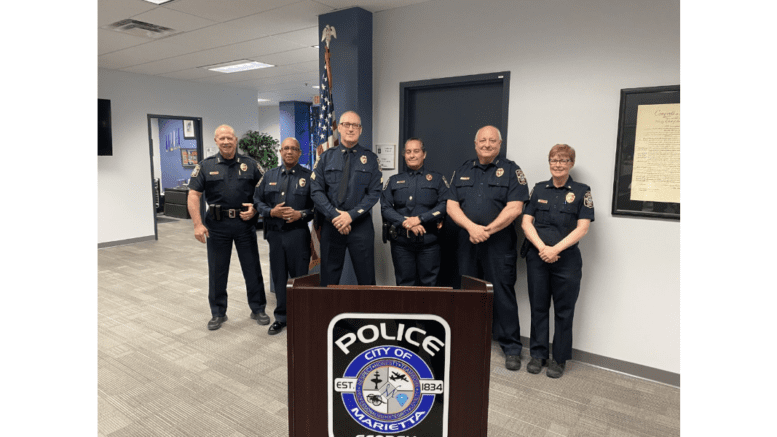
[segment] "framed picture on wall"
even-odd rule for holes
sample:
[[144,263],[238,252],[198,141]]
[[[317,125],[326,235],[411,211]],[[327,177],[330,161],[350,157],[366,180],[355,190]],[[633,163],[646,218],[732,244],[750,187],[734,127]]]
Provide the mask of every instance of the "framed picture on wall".
[[621,96],[612,207],[612,215],[617,216],[645,217],[680,220],[680,85],[622,89]]
[[195,139],[195,135],[194,120],[190,120],[184,119],[183,122],[183,133],[184,139]]
[[198,161],[197,156],[197,149],[188,149],[180,148],[182,165],[185,168],[192,168],[197,165]]

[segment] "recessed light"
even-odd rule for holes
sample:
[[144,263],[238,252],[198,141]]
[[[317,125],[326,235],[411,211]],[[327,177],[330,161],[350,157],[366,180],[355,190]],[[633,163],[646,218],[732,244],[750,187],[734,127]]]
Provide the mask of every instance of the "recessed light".
[[271,100],[269,99],[259,98],[258,97],[257,102],[268,102]]
[[274,65],[248,60],[239,60],[202,67],[211,71],[215,71],[225,73],[232,73],[264,68],[274,67]]

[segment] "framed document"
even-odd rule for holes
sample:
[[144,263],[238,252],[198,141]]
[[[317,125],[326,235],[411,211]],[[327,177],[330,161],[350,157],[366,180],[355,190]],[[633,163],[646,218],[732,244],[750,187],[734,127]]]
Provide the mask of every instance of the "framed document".
[[195,135],[194,120],[188,119],[184,119],[183,122],[183,135],[184,139],[195,139]]
[[392,144],[378,144],[376,147],[377,153],[381,167],[381,170],[394,169],[396,166],[395,162],[396,160],[396,145]]
[[197,149],[188,149],[180,148],[182,165],[185,168],[193,168],[198,163],[197,154]]
[[621,89],[619,125],[618,130],[612,209],[612,215],[661,218],[675,220],[680,220],[680,85],[626,89]]

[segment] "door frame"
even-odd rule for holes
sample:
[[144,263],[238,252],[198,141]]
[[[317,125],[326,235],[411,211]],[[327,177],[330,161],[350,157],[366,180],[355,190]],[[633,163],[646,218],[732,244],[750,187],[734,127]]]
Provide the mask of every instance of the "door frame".
[[[400,82],[399,126],[398,153],[400,157],[406,135],[409,130],[409,121],[406,117],[409,112],[410,93],[417,90],[455,87],[465,85],[474,85],[488,83],[502,83],[502,125],[501,132],[504,145],[508,137],[510,71],[499,72],[443,78],[404,82]],[[406,170],[406,164],[403,159],[399,159],[398,173]],[[499,155],[506,156],[506,147],[502,147]]]
[[[152,208],[154,224],[154,239],[158,241],[157,217],[156,208],[154,202],[155,197],[154,186],[154,165],[153,161],[154,151],[154,142],[152,136],[151,120],[156,119],[195,120],[195,138],[197,142],[196,150],[200,162],[204,159],[203,152],[204,154],[202,127],[202,117],[182,116],[147,114],[147,124],[149,144],[149,160],[151,171],[151,186],[152,190],[151,195]],[[205,210],[204,205],[204,199],[200,198],[200,214],[203,215]],[[160,184],[161,182],[161,174],[160,176]]]

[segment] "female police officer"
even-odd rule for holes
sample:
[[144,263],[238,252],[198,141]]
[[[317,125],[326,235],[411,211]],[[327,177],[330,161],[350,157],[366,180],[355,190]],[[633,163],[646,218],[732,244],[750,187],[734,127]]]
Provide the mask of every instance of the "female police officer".
[[590,186],[573,181],[569,173],[575,162],[575,150],[566,144],[557,144],[551,148],[549,155],[550,171],[552,176],[550,180],[536,184],[524,212],[522,227],[527,239],[532,244],[520,252],[526,256],[529,299],[531,308],[530,361],[526,368],[529,373],[537,374],[547,361],[549,352],[549,313],[551,297],[554,305],[555,327],[553,346],[553,359],[548,366],[547,377],[558,378],[563,375],[566,360],[571,358],[572,342],[572,326],[575,304],[579,294],[582,271],[582,260],[578,245],[579,240],[587,233],[590,224],[595,218]]
[[416,138],[411,138],[405,142],[404,156],[408,168],[406,172],[400,173],[391,177],[384,187],[381,198],[381,210],[384,222],[389,228],[392,257],[395,269],[396,284],[400,286],[435,286],[440,267],[440,249],[437,239],[437,226],[444,216],[446,208],[445,193],[448,186],[440,173],[424,169],[424,162],[426,155],[422,141]]

